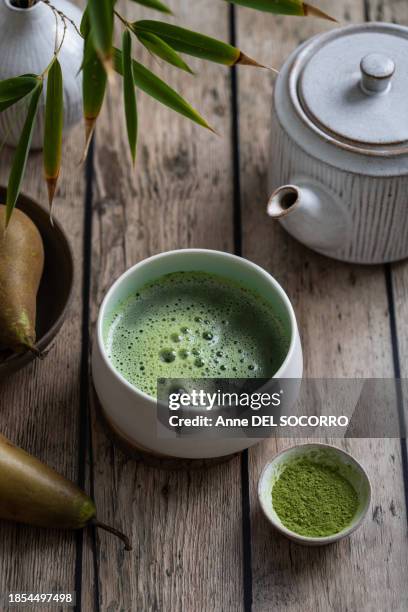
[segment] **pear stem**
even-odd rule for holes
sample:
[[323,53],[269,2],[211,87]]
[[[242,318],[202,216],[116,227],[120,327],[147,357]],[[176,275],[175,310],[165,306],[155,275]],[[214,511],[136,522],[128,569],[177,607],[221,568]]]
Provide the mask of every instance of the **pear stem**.
[[116,536],[121,539],[124,544],[126,551],[131,551],[132,549],[129,538],[125,535],[116,529],[110,526],[95,519],[90,520],[90,524],[98,528],[100,528]]
[[28,344],[24,346],[26,346],[27,350],[34,354],[36,358],[41,360],[45,359],[48,354],[49,350],[41,351],[34,345],[30,344]]

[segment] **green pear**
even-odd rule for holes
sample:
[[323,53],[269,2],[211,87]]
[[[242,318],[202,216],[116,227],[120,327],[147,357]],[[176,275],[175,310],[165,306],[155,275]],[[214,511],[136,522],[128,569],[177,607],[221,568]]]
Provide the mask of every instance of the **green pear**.
[[74,484],[37,459],[20,448],[16,447],[6,438],[0,434],[0,519],[8,520],[46,528],[79,529],[92,525],[102,528],[120,537],[124,543],[127,551],[131,549],[128,538],[116,530],[96,520],[96,509],[93,500]]
[[14,352],[21,352],[28,349],[35,351],[36,334],[35,330],[37,294],[44,266],[44,250],[41,236],[37,228],[28,216],[19,209],[15,209],[6,230],[6,209],[5,205],[0,205],[0,348],[8,349]]

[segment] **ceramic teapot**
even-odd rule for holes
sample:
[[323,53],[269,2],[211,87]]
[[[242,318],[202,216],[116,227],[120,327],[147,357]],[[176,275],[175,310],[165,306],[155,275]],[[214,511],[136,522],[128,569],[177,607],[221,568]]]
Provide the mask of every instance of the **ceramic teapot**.
[[290,56],[277,79],[274,100],[272,151],[269,177],[272,194],[266,210],[271,217],[278,219],[289,233],[309,247],[325,255],[350,262],[371,264],[388,262],[408,257],[408,28],[392,24],[372,23],[336,29],[308,40]]

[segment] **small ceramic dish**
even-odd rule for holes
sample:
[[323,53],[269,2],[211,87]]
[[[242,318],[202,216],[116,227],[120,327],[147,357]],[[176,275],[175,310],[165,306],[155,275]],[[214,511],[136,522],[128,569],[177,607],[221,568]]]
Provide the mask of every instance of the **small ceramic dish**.
[[[348,453],[334,446],[316,443],[293,446],[280,452],[263,468],[258,485],[258,495],[263,512],[271,524],[281,533],[297,543],[309,546],[315,546],[331,544],[349,535],[361,525],[370,506],[371,498],[371,485],[367,474],[363,467]],[[359,504],[352,522],[341,531],[331,536],[319,537],[306,537],[293,532],[283,525],[273,506],[273,486],[287,465],[301,458],[305,458],[315,463],[337,468],[340,474],[349,481],[358,494]]]
[[[59,331],[66,317],[67,311],[71,296],[74,277],[74,266],[72,253],[67,237],[60,224],[54,220],[54,226],[51,225],[48,211],[29,198],[21,195],[16,206],[29,216],[39,230],[43,240],[45,256],[44,270],[37,298],[37,312],[36,325],[37,341],[36,346],[42,353],[46,350]],[[30,351],[16,355],[10,355],[0,352],[0,380],[7,377],[12,373],[24,367],[36,357]],[[5,187],[0,187],[0,202],[5,203],[6,191]]]

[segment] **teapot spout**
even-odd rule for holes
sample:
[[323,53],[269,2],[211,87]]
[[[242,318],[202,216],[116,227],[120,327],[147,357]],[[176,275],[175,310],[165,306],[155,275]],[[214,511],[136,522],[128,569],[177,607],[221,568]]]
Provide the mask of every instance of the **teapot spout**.
[[291,235],[311,248],[325,252],[331,252],[336,251],[346,246],[350,235],[349,229],[350,225],[347,211],[335,194],[325,187],[310,179],[302,179],[290,184],[282,186],[273,192],[268,202],[267,211],[269,216],[280,221],[283,226]]
[[275,219],[279,219],[292,213],[299,204],[302,196],[300,188],[294,185],[284,185],[275,190],[272,194],[268,202],[267,208],[267,212],[269,216]]

